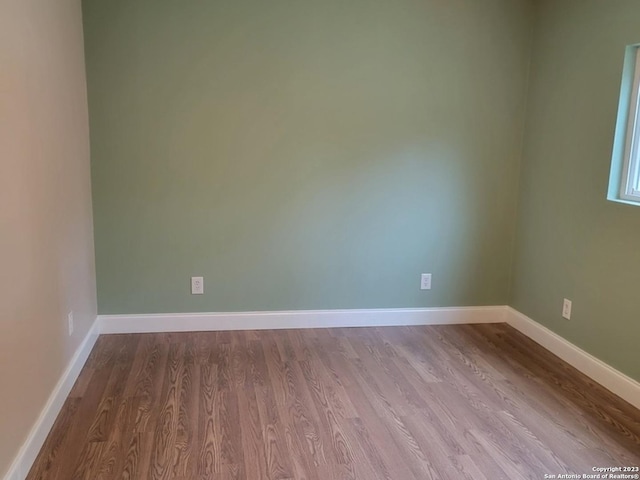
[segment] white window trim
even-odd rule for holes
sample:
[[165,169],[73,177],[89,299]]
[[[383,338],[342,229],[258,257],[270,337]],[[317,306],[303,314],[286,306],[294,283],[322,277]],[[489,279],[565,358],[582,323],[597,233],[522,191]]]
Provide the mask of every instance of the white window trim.
[[640,48],[636,48],[636,57],[634,75],[631,94],[631,100],[629,104],[629,108],[625,143],[624,160],[620,185],[620,198],[624,200],[640,203],[640,183],[640,104]]

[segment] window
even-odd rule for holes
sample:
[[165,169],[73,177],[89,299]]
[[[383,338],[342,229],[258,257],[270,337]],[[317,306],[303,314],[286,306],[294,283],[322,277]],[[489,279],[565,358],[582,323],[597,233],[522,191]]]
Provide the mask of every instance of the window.
[[635,48],[635,64],[633,81],[627,122],[624,157],[624,161],[620,193],[620,197],[625,200],[636,201],[640,201],[640,170],[639,166],[640,160],[640,124],[638,103],[640,99],[639,91],[640,81],[640,48]]
[[608,197],[611,200],[640,205],[640,51],[640,45],[628,46],[626,51],[614,143],[612,163]]

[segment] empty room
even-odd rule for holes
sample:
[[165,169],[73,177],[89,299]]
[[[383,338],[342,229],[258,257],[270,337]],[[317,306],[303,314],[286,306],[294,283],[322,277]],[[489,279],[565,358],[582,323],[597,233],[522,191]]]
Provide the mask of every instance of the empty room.
[[245,480],[400,480],[639,479],[640,469],[640,0],[0,0],[0,478],[4,480],[226,479]]

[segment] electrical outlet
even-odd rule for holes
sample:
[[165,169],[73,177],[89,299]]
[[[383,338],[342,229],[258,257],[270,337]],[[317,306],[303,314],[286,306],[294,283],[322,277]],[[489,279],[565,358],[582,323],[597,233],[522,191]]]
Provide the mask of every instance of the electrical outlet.
[[428,273],[424,273],[426,274],[421,274],[421,278],[420,289],[423,290],[430,290],[431,288],[431,284],[432,274]]
[[199,295],[204,294],[204,281],[203,277],[191,277],[191,294],[194,295]]
[[74,322],[73,311],[72,311],[67,314],[68,325],[68,334],[70,337],[73,333],[74,329]]
[[571,318],[572,305],[572,301],[565,298],[563,302],[562,315],[564,319],[570,320]]

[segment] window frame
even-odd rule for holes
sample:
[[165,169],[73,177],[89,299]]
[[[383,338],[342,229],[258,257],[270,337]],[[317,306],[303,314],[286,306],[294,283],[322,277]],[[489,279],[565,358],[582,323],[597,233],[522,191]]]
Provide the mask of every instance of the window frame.
[[637,45],[635,48],[635,61],[633,79],[631,87],[631,96],[627,116],[627,122],[625,136],[625,144],[619,194],[620,199],[640,204],[640,49]]

